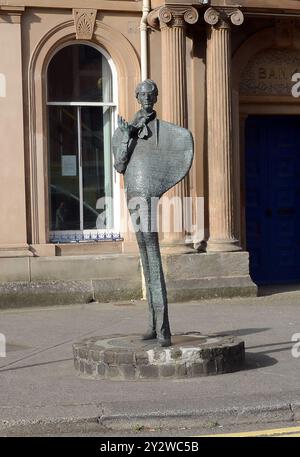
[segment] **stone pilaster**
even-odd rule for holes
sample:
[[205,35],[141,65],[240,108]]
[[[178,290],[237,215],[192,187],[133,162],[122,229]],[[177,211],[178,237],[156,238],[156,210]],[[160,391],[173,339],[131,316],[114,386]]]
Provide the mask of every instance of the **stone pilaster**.
[[243,13],[237,8],[222,8],[218,9],[210,8],[206,12],[204,18],[209,25],[207,49],[207,106],[208,128],[208,164],[209,186],[209,212],[210,234],[207,247],[207,251],[230,251],[241,250],[237,232],[239,212],[237,206],[237,181],[235,177],[236,164],[234,162],[233,139],[233,130],[239,126],[233,126],[231,71],[231,25],[239,25],[243,23]]
[[[0,258],[13,257],[26,257],[32,256],[27,243],[27,229],[25,191],[24,131],[23,92],[22,67],[22,39],[21,20],[25,8],[20,6],[11,6],[0,5],[0,42],[1,56],[0,79],[0,136],[1,140],[0,161],[0,180],[3,191],[0,196],[0,212],[1,216],[0,237]],[[6,260],[1,259],[0,268],[7,269]]]
[[[161,32],[162,60],[162,86],[160,92],[162,99],[162,119],[169,122],[185,127],[187,126],[186,80],[186,25],[191,25],[196,23],[198,19],[198,13],[196,9],[190,6],[185,7],[183,6],[172,5],[159,8],[151,12],[148,18],[150,25],[159,25]],[[163,233],[163,245],[185,250],[184,198],[189,194],[188,178],[186,178],[167,193],[163,198],[177,200],[178,204],[173,207],[174,213],[171,217],[171,230],[167,233]],[[181,226],[181,230],[177,231],[179,226]]]

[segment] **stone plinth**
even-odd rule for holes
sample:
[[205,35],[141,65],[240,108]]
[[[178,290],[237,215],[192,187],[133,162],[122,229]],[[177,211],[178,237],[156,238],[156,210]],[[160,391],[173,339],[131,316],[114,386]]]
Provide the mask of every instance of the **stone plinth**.
[[176,379],[222,374],[239,370],[243,368],[245,356],[244,342],[232,336],[204,335],[197,332],[172,335],[172,346],[167,348],[159,347],[156,340],[142,341],[140,335],[116,335],[104,337],[94,337],[86,339],[79,343],[75,343],[73,347],[75,370],[82,376],[95,379],[124,380],[163,379],[167,378]]

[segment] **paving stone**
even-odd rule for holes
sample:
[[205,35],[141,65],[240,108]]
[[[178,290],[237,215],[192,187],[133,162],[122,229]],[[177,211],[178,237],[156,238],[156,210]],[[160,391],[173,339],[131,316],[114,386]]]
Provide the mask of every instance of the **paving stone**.
[[105,363],[101,362],[97,364],[97,374],[102,377],[106,377],[105,376],[107,365]]
[[137,352],[135,355],[135,361],[137,365],[145,365],[149,364],[149,358],[147,353],[145,352]]
[[116,353],[112,350],[106,350],[104,353],[104,360],[103,358],[104,363],[108,364],[109,365],[114,363],[116,359]]
[[162,377],[171,377],[175,375],[175,364],[165,364],[160,366],[159,375]]
[[135,366],[131,365],[127,365],[125,364],[119,366],[120,373],[121,373],[124,380],[130,380],[135,378],[136,376],[137,371]]
[[159,376],[159,366],[157,365],[139,365],[138,369],[138,373],[139,377],[144,378],[158,378]]
[[180,378],[182,377],[186,377],[187,375],[187,368],[186,363],[177,363],[176,366],[175,371],[176,369],[176,377]]
[[121,365],[125,364],[133,364],[134,360],[134,352],[121,352],[117,354],[116,359],[117,364]]
[[106,378],[110,379],[117,378],[120,376],[119,368],[118,366],[110,365],[106,367]]

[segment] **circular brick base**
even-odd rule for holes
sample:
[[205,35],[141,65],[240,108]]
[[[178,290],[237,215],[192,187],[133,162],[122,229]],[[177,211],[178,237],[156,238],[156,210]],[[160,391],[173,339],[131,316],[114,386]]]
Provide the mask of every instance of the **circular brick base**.
[[165,348],[159,347],[156,340],[142,341],[140,335],[116,335],[105,337],[94,337],[86,339],[73,345],[74,361],[76,371],[85,377],[97,379],[129,380],[163,378],[186,378],[221,374],[236,371],[243,368],[245,356],[244,342],[232,336],[223,336],[213,335],[207,336],[196,332],[172,335],[172,346]]

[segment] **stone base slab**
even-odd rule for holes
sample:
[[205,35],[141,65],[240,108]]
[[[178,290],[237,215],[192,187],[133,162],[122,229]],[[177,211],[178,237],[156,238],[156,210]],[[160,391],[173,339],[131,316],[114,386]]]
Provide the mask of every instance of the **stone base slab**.
[[[97,255],[33,257],[0,258],[0,307],[67,304],[72,303],[85,303],[91,301],[107,302],[112,301],[138,299],[142,298],[142,283],[140,261],[138,255],[111,254],[107,255]],[[248,252],[224,253],[199,253],[195,253],[163,255],[163,259],[169,302],[175,302],[213,298],[218,297],[257,296],[257,287],[252,281],[249,275],[249,256]]]
[[170,302],[176,302],[212,298],[223,297],[230,298],[236,296],[257,296],[257,286],[251,279],[249,273],[249,252],[240,251],[238,252],[206,253],[199,253],[176,255],[168,255],[163,257],[164,269],[168,292],[168,298]]
[[130,278],[121,278],[117,279],[89,280],[46,281],[24,282],[16,282],[0,283],[0,309],[40,306],[62,305],[88,303],[96,301],[103,302],[140,299],[142,294],[141,281]]
[[252,281],[250,277],[231,277],[225,278],[221,277],[219,278],[207,278],[195,280],[196,279],[189,279],[167,280],[168,292],[168,298],[169,302],[181,302],[191,300],[197,300],[223,297],[225,298],[255,296],[257,295],[257,286]]
[[74,363],[75,369],[78,374],[87,378],[117,380],[135,380],[168,378],[177,379],[222,374],[237,371],[243,368],[245,357],[244,342],[233,336],[203,335],[197,332],[172,335],[172,346],[165,348],[160,347],[156,340],[143,341],[140,335],[116,335],[105,337],[94,337],[86,339],[73,345]]

